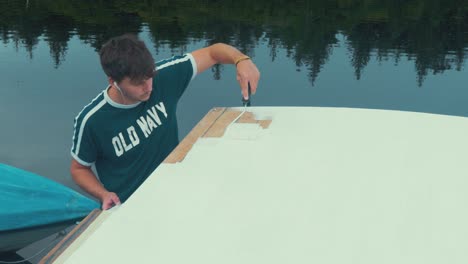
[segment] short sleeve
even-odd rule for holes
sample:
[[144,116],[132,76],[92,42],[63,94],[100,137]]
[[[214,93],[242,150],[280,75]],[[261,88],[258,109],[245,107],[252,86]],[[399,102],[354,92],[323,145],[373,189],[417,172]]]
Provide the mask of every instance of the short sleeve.
[[85,166],[91,166],[96,160],[97,154],[97,150],[92,131],[90,126],[87,121],[89,120],[84,120],[78,116],[75,120],[74,132],[73,137],[73,145],[71,150],[71,154],[74,159],[79,163]]
[[165,87],[171,87],[170,94],[171,96],[175,96],[177,99],[181,97],[184,92],[192,79],[196,76],[197,70],[196,63],[192,54],[188,53],[181,56],[174,56],[168,59],[164,60],[158,62],[156,68],[160,78],[163,82]]

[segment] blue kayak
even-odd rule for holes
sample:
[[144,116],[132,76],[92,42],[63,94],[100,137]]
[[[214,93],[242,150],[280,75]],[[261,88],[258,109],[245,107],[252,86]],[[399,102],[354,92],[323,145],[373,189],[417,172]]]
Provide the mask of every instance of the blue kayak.
[[[17,238],[14,234],[20,234],[23,240],[41,239],[49,235],[45,230],[55,230],[68,226],[75,221],[82,219],[88,215],[92,210],[99,208],[99,204],[92,200],[69,188],[44,177],[8,165],[0,164],[0,253],[9,250],[17,250],[19,246],[15,245]],[[45,236],[35,238],[38,232]]]

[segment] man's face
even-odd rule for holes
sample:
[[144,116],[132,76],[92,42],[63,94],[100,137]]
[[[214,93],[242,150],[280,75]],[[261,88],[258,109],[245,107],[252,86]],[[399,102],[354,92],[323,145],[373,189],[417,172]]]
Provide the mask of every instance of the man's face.
[[118,87],[121,89],[123,94],[126,98],[127,103],[131,104],[148,100],[151,94],[152,90],[152,84],[153,78],[149,78],[144,80],[138,81],[133,81],[126,76],[122,81],[118,83]]

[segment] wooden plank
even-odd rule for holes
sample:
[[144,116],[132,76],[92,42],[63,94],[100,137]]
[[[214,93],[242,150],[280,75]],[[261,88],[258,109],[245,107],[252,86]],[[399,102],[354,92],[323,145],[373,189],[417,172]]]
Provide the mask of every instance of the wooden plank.
[[[179,144],[164,161],[163,163],[176,163],[182,161],[190,150],[195,142],[201,137],[219,137],[223,136],[226,129],[243,111],[233,110],[226,108],[212,108],[205,116],[190,132]],[[264,128],[268,128],[271,123],[271,120],[256,120],[252,112],[246,112],[235,122],[242,123],[257,123]]]
[[[216,121],[205,134],[203,137],[222,137],[224,134],[226,129],[243,111],[233,110],[227,109]],[[271,123],[271,120],[256,120],[254,114],[251,112],[246,111],[235,123],[255,123],[259,124],[263,129],[268,128]]]
[[269,127],[272,122],[272,120],[258,120],[259,125],[263,128],[265,129]]
[[64,238],[44,257],[40,260],[39,264],[44,264],[53,263],[72,243],[87,229],[102,212],[100,209],[95,209],[83,220]]
[[205,116],[178,145],[164,161],[163,163],[174,163],[182,161],[190,150],[197,139],[205,134],[208,130],[224,112],[225,112],[226,108],[214,108],[208,112]]
[[[260,125],[261,127],[265,129],[268,128],[272,121],[272,120],[256,120],[252,112],[250,112],[246,111],[239,119],[236,123],[256,123]],[[243,113],[239,111],[235,111],[238,112],[239,114],[241,113]]]
[[241,112],[237,111],[225,111],[216,121],[203,136],[206,137],[222,137],[228,125],[238,117]]

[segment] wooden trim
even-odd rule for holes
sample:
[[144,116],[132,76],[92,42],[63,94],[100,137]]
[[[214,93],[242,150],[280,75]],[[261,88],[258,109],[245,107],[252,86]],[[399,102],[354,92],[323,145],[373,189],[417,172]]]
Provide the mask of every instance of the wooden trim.
[[[225,131],[229,124],[233,121],[239,116],[241,112],[237,111],[225,111],[216,121],[209,129],[205,134],[204,137],[221,137],[223,136]],[[243,116],[237,121],[239,122],[245,117]]]
[[100,209],[95,209],[84,219],[64,238],[44,257],[40,260],[39,264],[44,264],[53,263],[82,233],[86,230],[102,212]]
[[268,128],[271,125],[272,121],[273,120],[258,120],[258,124],[264,129]]
[[175,163],[180,162],[184,159],[186,155],[190,150],[195,142],[206,133],[217,120],[226,110],[226,108],[214,108],[208,112],[205,116],[190,132],[179,144],[170,154],[164,161],[163,163]]
[[[202,137],[222,137],[224,134],[227,128],[242,112],[242,111],[227,109],[216,121],[210,128]],[[246,111],[235,123],[245,123],[258,124],[264,129],[268,128],[272,121],[273,120],[256,120],[254,114],[251,112]]]
[[[227,108],[212,108],[205,116],[190,132],[179,144],[164,161],[163,163],[167,163],[171,164],[183,161],[185,157],[197,140],[201,137],[221,137],[224,135],[226,128],[243,112],[238,110],[234,110]],[[272,121],[273,120],[256,120],[253,113],[246,111],[237,121],[237,123],[257,123],[264,129],[268,128]]]

